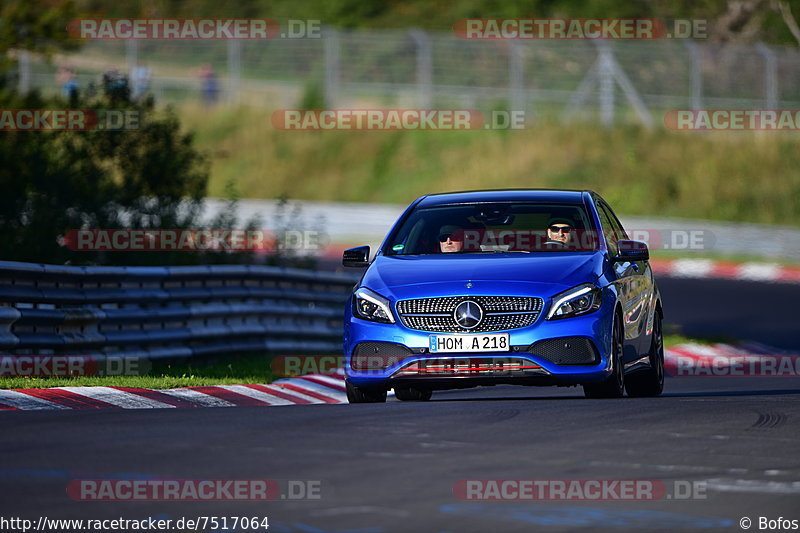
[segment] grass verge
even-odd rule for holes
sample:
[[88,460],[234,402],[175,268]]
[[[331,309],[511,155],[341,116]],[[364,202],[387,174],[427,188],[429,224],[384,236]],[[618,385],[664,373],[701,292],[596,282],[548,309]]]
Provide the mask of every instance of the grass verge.
[[128,376],[87,376],[65,377],[34,377],[20,376],[0,378],[0,389],[37,388],[68,386],[116,386],[161,389],[184,387],[251,383],[266,384],[277,378],[270,369],[271,357],[265,354],[248,354],[222,357],[206,358],[190,361],[154,361],[146,375]]
[[649,131],[632,125],[604,129],[589,123],[564,124],[544,119],[524,130],[418,131],[281,131],[272,126],[270,110],[252,107],[206,109],[189,105],[179,108],[183,125],[194,132],[198,146],[209,154],[212,167],[208,195],[222,197],[230,179],[245,198],[275,198],[281,195],[307,200],[406,203],[423,194],[456,190],[527,187],[594,189],[603,195],[620,214],[800,225],[800,211],[796,205],[800,194],[800,154],[795,133],[705,133],[669,131],[659,126]]

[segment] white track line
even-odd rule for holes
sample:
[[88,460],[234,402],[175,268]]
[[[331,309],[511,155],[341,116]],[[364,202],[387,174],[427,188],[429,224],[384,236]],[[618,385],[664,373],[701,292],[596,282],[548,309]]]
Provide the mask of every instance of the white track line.
[[[278,390],[283,394],[293,396],[300,399],[305,400],[310,403],[315,404],[325,404],[326,402],[318,398],[304,394],[295,390],[280,386],[280,383],[276,382],[270,385],[264,386],[269,389],[274,388]],[[294,379],[288,382],[294,386]]]
[[204,407],[235,407],[234,404],[207,394],[202,393],[198,391],[190,389],[167,389],[165,390],[160,390],[159,392],[198,404]]
[[291,384],[297,387],[306,389],[341,402],[346,402],[346,394],[344,393],[322,385],[305,380],[292,380]]
[[60,389],[114,405],[126,409],[176,408],[175,406],[155,400],[112,388],[100,386],[92,387],[57,387]]
[[331,376],[320,374],[312,374],[306,377],[312,377],[317,380],[323,382],[328,383],[334,386],[336,391],[341,392],[340,387],[344,387],[345,384],[343,379],[331,377]]
[[224,385],[218,387],[245,396],[274,405],[297,405],[297,403],[277,396],[268,394],[259,390],[241,385]]
[[726,479],[717,478],[705,480],[705,486],[706,490],[722,492],[758,493],[769,494],[800,494],[800,482],[796,481],[774,481],[758,480]]
[[712,272],[714,264],[711,260],[697,259],[680,259],[674,261],[671,266],[671,275],[678,277],[708,277]]
[[24,410],[44,410],[63,409],[67,410],[71,408],[60,404],[12,390],[0,390],[0,401],[4,404]]
[[746,263],[739,266],[737,270],[737,279],[756,281],[774,281],[780,276],[781,270],[780,266],[776,264],[762,263]]

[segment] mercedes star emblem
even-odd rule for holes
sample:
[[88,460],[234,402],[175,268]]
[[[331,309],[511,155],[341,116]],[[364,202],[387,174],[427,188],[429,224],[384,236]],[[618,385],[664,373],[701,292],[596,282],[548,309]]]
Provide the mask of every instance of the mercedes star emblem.
[[454,321],[460,326],[465,329],[473,329],[480,323],[483,317],[483,310],[476,302],[469,300],[465,300],[457,305],[454,311]]

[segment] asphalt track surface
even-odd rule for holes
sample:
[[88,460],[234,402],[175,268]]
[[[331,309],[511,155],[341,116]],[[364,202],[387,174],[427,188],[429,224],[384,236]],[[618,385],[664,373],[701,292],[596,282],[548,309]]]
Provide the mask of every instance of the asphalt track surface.
[[[436,393],[430,403],[404,403],[392,399],[386,404],[182,410],[39,412],[3,412],[1,492],[3,516],[64,518],[171,517],[206,515],[269,516],[273,531],[555,531],[738,530],[741,517],[800,518],[800,447],[797,421],[800,416],[800,380],[793,378],[672,378],[665,396],[652,399],[584,400],[575,389],[487,388],[469,392]],[[70,479],[106,477],[126,478],[315,480],[320,482],[320,499],[300,501],[191,503],[159,502],[75,502],[64,491]],[[472,502],[454,497],[454,484],[463,479],[629,479],[662,481],[673,496],[675,483],[702,482],[706,488],[703,499],[640,501]]]
[[[760,518],[800,520],[800,378],[685,377],[668,379],[664,396],[650,399],[585,400],[578,388],[494,387],[465,391],[435,393],[431,403],[404,403],[391,398],[386,404],[143,410],[11,411],[0,413],[0,516],[32,518],[170,518],[206,516],[269,516],[270,532],[514,531],[741,531],[740,520],[747,516],[757,531]],[[660,280],[668,320],[697,328],[707,334],[736,334],[789,348],[797,346],[795,304],[800,288],[794,286],[687,280]],[[69,481],[109,477],[119,479],[275,479],[285,488],[290,480],[319,482],[319,499],[260,502],[77,502],[66,495]],[[463,501],[453,492],[458,481],[483,479],[576,480],[655,480],[667,493],[657,500]],[[774,321],[757,319],[765,308],[778,315]],[[682,489],[695,482],[698,492],[687,496]],[[746,325],[735,318],[751,318]]]
[[657,282],[662,295],[665,313],[665,323],[678,324],[683,333],[689,336],[718,336],[756,341],[772,346],[800,353],[800,284],[726,280],[718,279],[681,279],[657,276]]

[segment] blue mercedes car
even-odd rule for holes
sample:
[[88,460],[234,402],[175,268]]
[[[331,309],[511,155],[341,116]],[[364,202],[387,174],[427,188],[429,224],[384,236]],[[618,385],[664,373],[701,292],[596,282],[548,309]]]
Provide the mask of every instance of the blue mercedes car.
[[396,222],[371,261],[368,245],[344,251],[343,264],[350,267],[367,267],[346,306],[344,321],[344,346],[347,395],[350,403],[384,402],[391,388],[399,400],[427,401],[435,390],[503,384],[581,386],[589,398],[614,398],[623,396],[654,396],[662,393],[664,380],[661,298],[650,267],[647,245],[630,239],[609,205],[594,191],[548,190],[489,190],[426,195],[413,202]]

